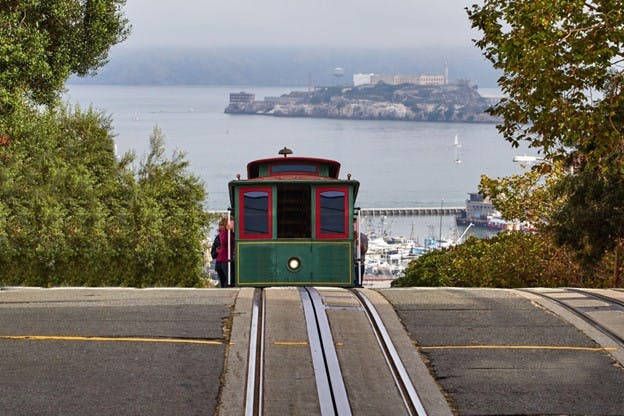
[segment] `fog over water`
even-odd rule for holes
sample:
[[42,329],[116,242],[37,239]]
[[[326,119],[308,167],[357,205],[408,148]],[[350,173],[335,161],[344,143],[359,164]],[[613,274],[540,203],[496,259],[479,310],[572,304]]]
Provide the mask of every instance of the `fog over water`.
[[467,46],[474,35],[464,9],[475,1],[463,0],[446,0],[442,1],[426,0],[387,0],[382,3],[370,0],[344,0],[338,1],[320,0],[308,1],[274,0],[255,1],[251,0],[206,1],[200,0],[179,0],[174,3],[167,0],[128,0],[123,10],[133,27],[133,33],[126,43],[128,47],[153,46],[263,46],[382,47],[386,48],[411,47],[427,45]]

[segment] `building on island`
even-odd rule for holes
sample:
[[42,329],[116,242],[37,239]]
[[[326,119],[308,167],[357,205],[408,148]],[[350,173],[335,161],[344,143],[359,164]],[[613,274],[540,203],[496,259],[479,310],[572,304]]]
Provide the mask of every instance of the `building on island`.
[[255,94],[243,92],[238,92],[240,93],[230,93],[229,96],[230,100],[230,104],[240,104],[253,103],[255,100]]
[[353,74],[353,82],[354,86],[369,85],[373,84],[372,83],[372,78],[376,76],[375,74],[371,73],[370,74],[356,73],[357,74]]
[[440,75],[381,75],[372,73],[368,74],[358,73],[353,75],[353,82],[354,86],[369,85],[374,85],[382,82],[391,85],[409,84],[422,85],[448,85],[448,68],[445,64],[444,74]]

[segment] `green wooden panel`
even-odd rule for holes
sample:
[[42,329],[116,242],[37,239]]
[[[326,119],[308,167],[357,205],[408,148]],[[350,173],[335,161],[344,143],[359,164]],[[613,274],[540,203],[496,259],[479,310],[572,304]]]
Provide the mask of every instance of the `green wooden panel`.
[[312,246],[312,254],[315,261],[315,266],[312,281],[317,282],[331,282],[347,284],[352,282],[352,257],[351,242],[320,243],[320,242]]
[[[353,280],[352,253],[352,244],[348,241],[329,242],[305,241],[296,240],[294,241],[250,241],[238,242],[236,247],[236,258],[237,286],[312,285],[351,285]],[[301,266],[297,271],[288,269],[288,260],[294,257],[299,258]]]
[[252,283],[258,283],[264,281],[270,281],[273,277],[275,268],[273,254],[274,250],[271,244],[238,243],[236,249],[236,277],[237,283],[247,282]]

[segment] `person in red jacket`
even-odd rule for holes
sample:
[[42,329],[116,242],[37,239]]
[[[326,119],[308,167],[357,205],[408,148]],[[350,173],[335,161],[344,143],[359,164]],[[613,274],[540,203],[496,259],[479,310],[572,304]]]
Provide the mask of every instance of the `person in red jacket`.
[[[228,222],[228,217],[223,216],[219,222],[219,239],[220,245],[217,255],[215,269],[219,277],[220,287],[227,287],[234,286],[234,263],[233,258],[234,246],[233,217]],[[229,274],[228,271],[228,264],[229,266]]]

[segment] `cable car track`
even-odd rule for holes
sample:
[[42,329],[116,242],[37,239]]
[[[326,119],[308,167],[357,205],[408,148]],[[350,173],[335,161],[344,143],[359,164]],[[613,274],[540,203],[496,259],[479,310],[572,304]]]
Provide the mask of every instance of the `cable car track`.
[[245,416],[262,415],[262,400],[263,394],[262,390],[263,380],[263,358],[264,354],[263,349],[264,342],[265,304],[265,298],[263,289],[255,289],[254,298],[252,306],[252,310],[249,345],[249,353],[246,390],[245,407]]
[[[340,365],[322,295],[313,287],[301,287],[298,289],[304,314],[321,415],[350,416],[352,411],[347,390]],[[352,289],[349,291],[359,303],[357,310],[361,310],[365,314],[389,369],[397,389],[402,397],[407,414],[412,415],[425,416],[426,412],[420,400],[405,368],[380,317],[371,301],[360,290]],[[263,415],[263,378],[265,311],[265,294],[263,289],[255,289],[251,318],[249,353],[245,399],[245,416]]]
[[[624,336],[613,331],[599,322],[588,313],[579,308],[566,303],[566,299],[561,299],[539,291],[528,289],[516,289],[521,291],[533,294],[554,302],[577,316],[610,338],[622,348],[624,348]],[[624,302],[610,297],[577,289],[563,289],[568,293],[578,293],[590,298],[596,299],[614,305],[624,311]]]
[[615,304],[620,306],[624,311],[624,301],[619,299],[591,291],[586,291],[578,289],[573,288],[569,288],[568,291],[579,293],[588,296],[601,300],[606,302]]
[[379,315],[371,302],[362,292],[352,288],[351,291],[361,303],[374,331],[392,374],[396,385],[400,392],[407,410],[410,415],[426,416],[427,414],[414,387],[395,347]]
[[329,324],[321,296],[315,288],[299,288],[304,310],[315,375],[322,415],[351,415],[351,408],[344,383]]

